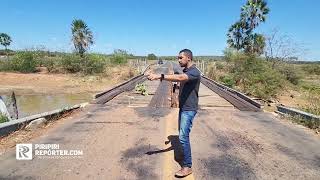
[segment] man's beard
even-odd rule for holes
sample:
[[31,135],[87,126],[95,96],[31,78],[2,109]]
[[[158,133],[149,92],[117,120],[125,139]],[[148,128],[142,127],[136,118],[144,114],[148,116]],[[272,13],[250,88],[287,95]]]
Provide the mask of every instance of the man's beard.
[[186,64],[179,63],[180,66],[182,67],[186,67]]

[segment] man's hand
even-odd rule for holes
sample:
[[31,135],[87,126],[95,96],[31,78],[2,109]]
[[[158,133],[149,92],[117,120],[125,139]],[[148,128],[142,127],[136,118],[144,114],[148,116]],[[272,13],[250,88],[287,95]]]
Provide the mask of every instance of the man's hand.
[[150,73],[148,75],[148,79],[152,81],[155,80],[157,80],[161,78],[161,75]]

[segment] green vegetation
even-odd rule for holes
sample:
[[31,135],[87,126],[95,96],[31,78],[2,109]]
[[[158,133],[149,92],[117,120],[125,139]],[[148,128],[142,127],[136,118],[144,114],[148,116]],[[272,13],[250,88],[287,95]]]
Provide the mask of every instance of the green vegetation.
[[274,69],[281,73],[285,78],[288,81],[294,85],[298,85],[300,83],[302,76],[302,72],[297,68],[291,64],[283,63],[275,67],[274,68]]
[[298,107],[305,111],[320,116],[320,75],[316,72],[320,71],[320,65],[316,64],[310,65],[312,64],[302,64],[300,65],[296,65],[297,67],[296,69],[300,70],[301,77],[302,77],[299,83],[296,87],[305,96],[303,96],[308,103],[305,105]]
[[[297,56],[299,50],[288,36],[283,36],[277,37],[277,31],[266,37],[261,34],[253,32],[262,23],[266,21],[267,16],[270,11],[265,0],[247,0],[246,4],[241,8],[240,19],[230,26],[227,35],[227,41],[229,48],[223,53],[225,54],[224,61],[216,62],[209,62],[205,71],[207,76],[222,83],[227,86],[237,89],[245,93],[262,99],[266,101],[276,99],[278,95],[289,90],[298,91],[301,95],[306,94],[304,101],[308,102],[303,106],[299,108],[313,114],[320,115],[320,66],[318,63],[306,64],[301,64],[301,62],[293,63],[291,62],[298,60]],[[292,117],[295,121],[308,127],[314,129],[319,129],[320,122],[315,120],[306,120],[299,117]],[[263,53],[266,57],[260,57]],[[292,94],[291,98],[295,97]]]
[[111,57],[111,63],[116,64],[123,64],[127,63],[129,58],[133,56],[133,55],[128,54],[128,52],[124,50],[118,49],[117,50],[116,49]]
[[16,71],[26,73],[31,73],[36,71],[36,65],[37,63],[32,52],[29,52],[25,51],[27,52],[22,52],[16,53],[10,61],[0,61],[0,70],[3,71]]
[[5,33],[0,33],[0,44],[5,47],[5,49],[7,57],[8,57],[8,51],[7,47],[10,46],[10,45],[12,41],[11,37],[7,34]]
[[233,76],[229,75],[222,75],[224,76],[220,76],[220,78],[219,78],[222,83],[227,86],[231,88],[233,88],[235,85],[235,81]]
[[75,21],[74,19],[71,25],[72,37],[72,41],[76,50],[80,55],[82,57],[83,57],[85,52],[89,47],[89,46],[93,44],[93,36],[91,31],[88,27],[86,23],[82,20],[80,19],[76,19]]
[[157,56],[155,54],[151,53],[152,54],[148,54],[147,57],[148,60],[156,60],[157,58]]
[[0,71],[16,72],[29,73],[37,72],[40,67],[44,67],[51,73],[72,73],[91,74],[104,73],[107,68],[120,65],[124,65],[128,63],[128,59],[134,58],[133,54],[129,54],[124,50],[115,50],[113,54],[110,55],[96,54],[95,53],[85,54],[81,57],[79,53],[52,53],[44,51],[34,50],[29,50],[27,51],[21,51],[17,52],[8,60],[0,60]]
[[215,64],[217,69],[220,70],[221,70],[225,67],[224,66],[221,62],[216,62]]
[[141,94],[142,95],[146,96],[147,94],[148,96],[147,88],[146,84],[142,83],[138,84],[135,86],[135,91]]
[[[279,63],[273,69],[273,63],[265,59],[254,54],[250,54],[245,52],[232,49],[226,49],[225,54],[225,61],[212,61],[208,63],[206,74],[209,77],[220,82],[229,87],[237,89],[246,94],[260,98],[266,101],[274,100],[285,91],[292,90],[298,92],[301,97],[293,97],[301,99],[304,105],[299,105],[297,108],[315,115],[320,115],[320,76],[316,73],[319,69],[318,64],[298,64],[283,62]],[[317,120],[309,120],[298,117],[289,117],[289,119],[319,132],[320,130],[320,122]]]
[[249,55],[241,52],[231,51],[226,51],[225,54],[228,67],[225,71],[225,75],[222,76],[222,78],[218,78],[226,85],[232,87],[234,86],[238,89],[248,94],[261,98],[265,99],[269,99],[276,96],[278,92],[284,88],[284,76],[279,72],[271,68],[271,66],[262,59],[253,55]]
[[300,107],[302,109],[307,112],[320,116],[320,85],[316,87],[318,88],[314,88],[314,87],[307,90],[306,95],[306,99],[308,102],[308,104]]
[[227,42],[231,48],[235,48],[237,51],[242,50],[247,53],[260,55],[263,53],[265,45],[265,37],[261,34],[253,33],[254,29],[258,27],[261,22],[265,22],[266,16],[269,12],[269,8],[267,7],[267,3],[263,0],[248,0],[245,5],[241,9],[240,20],[235,23],[229,28],[227,36],[228,38]]
[[9,120],[6,116],[1,113],[0,114],[0,123],[8,122]]
[[[106,63],[106,59],[105,58],[98,55],[84,55],[83,57],[71,54],[72,55],[67,55],[61,59],[61,64],[57,64],[58,66],[60,65],[61,69],[62,69],[67,72],[71,73],[75,73],[80,72],[84,74],[88,74],[101,73],[104,71]],[[52,62],[52,61],[48,63],[51,63],[49,66],[52,65]]]
[[[301,68],[293,64],[287,63],[286,60],[296,59],[298,58],[288,58],[293,50],[287,48],[288,43],[287,38],[276,41],[275,34],[270,38],[266,38],[262,35],[254,32],[257,27],[266,21],[269,10],[268,6],[265,0],[247,0],[246,4],[241,8],[240,17],[238,21],[231,25],[227,34],[227,42],[230,48],[224,52],[226,63],[220,62],[216,62],[212,64],[207,72],[207,75],[212,78],[221,82],[229,87],[233,87],[247,94],[252,95],[265,100],[276,98],[279,93],[290,88],[298,88],[302,83],[306,71],[310,71],[314,74],[318,74],[318,69],[311,66],[313,65],[306,65]],[[283,46],[281,50],[285,49],[286,54],[282,55],[277,52],[276,56],[271,52],[277,51],[276,46],[276,42],[281,43],[277,46]],[[265,53],[269,55],[266,58],[259,56]],[[268,41],[268,49],[266,49],[266,41]],[[277,59],[281,57],[281,62]],[[280,57],[276,57],[278,54]]]
[[318,133],[320,130],[320,121],[316,119],[306,119],[302,117],[298,116],[288,116],[287,118],[292,121],[298,124],[300,124],[304,126],[317,131]]
[[320,64],[306,64],[302,65],[301,69],[306,73],[310,74],[311,75],[320,75]]
[[7,57],[10,56],[14,55],[15,52],[12,50],[8,49],[6,50],[0,49],[0,56],[6,55]]

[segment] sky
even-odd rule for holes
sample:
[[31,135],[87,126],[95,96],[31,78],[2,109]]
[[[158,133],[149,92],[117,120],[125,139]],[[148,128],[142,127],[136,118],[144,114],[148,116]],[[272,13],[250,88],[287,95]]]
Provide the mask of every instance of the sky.
[[[136,55],[145,55],[152,53],[159,55],[177,55],[180,49],[188,48],[192,50],[195,55],[223,55],[223,50],[227,47],[226,36],[229,26],[239,20],[240,8],[247,0],[157,0],[85,0],[27,0],[1,0],[0,21],[0,31],[9,34],[13,41],[9,48],[14,50],[44,47],[52,51],[64,51],[69,52],[73,50],[73,46],[71,42],[71,24],[73,19],[83,19],[93,32],[95,44],[90,48],[89,52],[106,53],[112,53],[114,49],[124,49]],[[265,22],[256,29],[257,33],[269,34],[276,28],[280,34],[289,36],[306,51],[299,58],[305,60],[320,60],[320,8],[320,0],[267,0],[270,11]]]

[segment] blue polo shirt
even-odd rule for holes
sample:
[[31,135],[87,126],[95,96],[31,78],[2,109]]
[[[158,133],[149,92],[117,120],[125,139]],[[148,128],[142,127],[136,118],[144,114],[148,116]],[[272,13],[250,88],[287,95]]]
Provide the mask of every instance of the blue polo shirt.
[[196,67],[194,63],[191,67],[183,69],[183,73],[184,73],[188,76],[188,80],[180,83],[180,87],[179,104],[179,108],[183,111],[197,111],[198,109],[198,96],[200,81],[201,77],[201,73],[200,72]]

